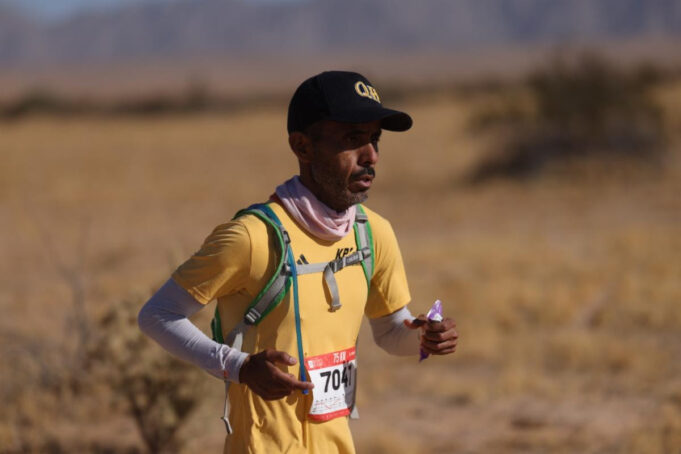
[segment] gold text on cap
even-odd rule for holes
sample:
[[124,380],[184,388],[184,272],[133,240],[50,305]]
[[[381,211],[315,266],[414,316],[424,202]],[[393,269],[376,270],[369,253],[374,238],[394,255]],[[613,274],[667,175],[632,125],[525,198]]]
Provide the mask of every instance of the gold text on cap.
[[370,85],[366,85],[363,81],[358,81],[355,85],[355,91],[361,96],[369,98],[374,100],[380,103],[380,99],[378,94],[374,87]]

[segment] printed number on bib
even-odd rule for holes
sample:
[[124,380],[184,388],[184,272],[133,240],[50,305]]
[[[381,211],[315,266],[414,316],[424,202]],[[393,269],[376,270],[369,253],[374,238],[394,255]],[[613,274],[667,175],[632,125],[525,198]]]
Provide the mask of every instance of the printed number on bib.
[[317,356],[305,358],[305,363],[311,380],[314,384],[313,395],[313,400],[308,419],[323,421],[350,414],[351,409],[354,404],[356,383],[356,355],[355,346],[348,349]]

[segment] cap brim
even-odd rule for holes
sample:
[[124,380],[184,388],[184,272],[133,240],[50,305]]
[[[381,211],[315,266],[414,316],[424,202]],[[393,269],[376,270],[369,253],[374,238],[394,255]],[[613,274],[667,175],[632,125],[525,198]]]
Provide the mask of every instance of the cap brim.
[[381,119],[381,125],[382,129],[393,131],[401,132],[410,129],[413,123],[412,118],[406,113],[389,109],[384,110],[391,112],[386,116]]
[[381,120],[381,128],[386,130],[399,132],[409,130],[413,123],[412,118],[407,114],[403,112],[386,108],[378,105],[374,108],[358,110],[353,111],[351,115],[341,115],[331,116],[326,119],[348,123],[363,123]]

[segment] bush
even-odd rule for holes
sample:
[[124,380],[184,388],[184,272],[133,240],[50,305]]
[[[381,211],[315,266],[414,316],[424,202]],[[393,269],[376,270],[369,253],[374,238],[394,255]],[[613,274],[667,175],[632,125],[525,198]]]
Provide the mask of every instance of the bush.
[[[89,344],[83,347],[83,363],[66,342],[45,342],[45,337],[23,335],[18,331],[0,328],[0,357],[7,360],[8,367],[0,369],[0,393],[4,411],[0,413],[0,453],[50,452],[139,453],[181,452],[188,435],[182,432],[204,397],[209,376],[196,367],[175,359],[143,335],[137,326],[136,316],[144,298],[132,298],[109,308],[99,320],[90,325]],[[144,446],[128,434],[122,436],[92,437],[92,427],[118,424],[125,418],[133,419]],[[82,430],[81,436],[74,435],[73,431],[60,431],[65,426],[76,426]]]
[[89,355],[91,359],[95,376],[112,390],[116,405],[133,418],[149,453],[170,452],[179,452],[186,441],[180,431],[201,402],[207,377],[199,368],[174,358],[151,341],[137,327],[137,313],[144,300],[139,298],[125,301],[121,305],[110,308],[98,324],[98,340]]
[[584,55],[572,62],[557,57],[546,67],[534,72],[527,79],[522,93],[507,97],[498,107],[483,109],[473,120],[476,131],[493,131],[502,137],[501,143],[475,167],[470,175],[471,181],[478,182],[494,177],[528,177],[545,168],[547,163],[574,158],[581,158],[599,155],[614,160],[626,156],[634,156],[648,162],[656,162],[664,148],[664,131],[661,111],[652,99],[651,90],[661,79],[661,72],[646,65],[626,72],[602,58],[592,55]]

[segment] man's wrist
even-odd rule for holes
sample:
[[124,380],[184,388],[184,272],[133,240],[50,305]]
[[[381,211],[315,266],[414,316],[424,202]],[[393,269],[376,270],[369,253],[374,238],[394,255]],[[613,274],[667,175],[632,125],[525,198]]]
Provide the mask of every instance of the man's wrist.
[[235,382],[239,383],[244,383],[245,378],[245,373],[249,365],[251,359],[251,355],[246,355],[246,357],[245,357],[240,365],[238,372],[237,370],[237,375],[238,381]]
[[240,372],[243,365],[247,360],[249,354],[237,350],[233,350],[229,352],[229,353],[223,372],[223,379],[232,382],[237,383],[241,383],[240,376]]

